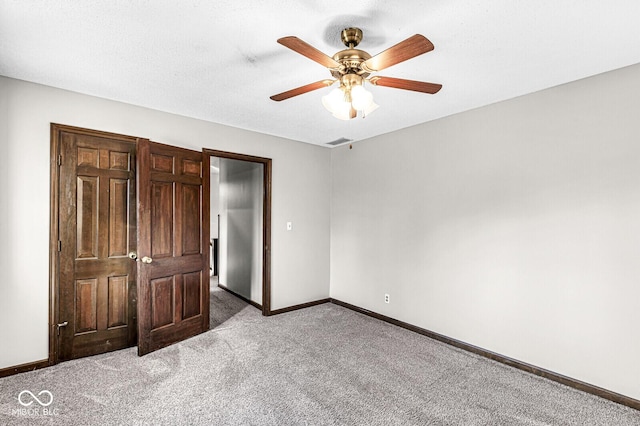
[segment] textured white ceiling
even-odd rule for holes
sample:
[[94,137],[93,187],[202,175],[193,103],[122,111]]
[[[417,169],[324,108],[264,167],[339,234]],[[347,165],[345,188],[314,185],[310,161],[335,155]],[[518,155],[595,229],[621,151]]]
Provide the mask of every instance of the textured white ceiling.
[[[577,0],[357,1],[249,1],[245,0],[169,1],[0,0],[0,75],[61,88],[300,141],[322,145],[340,138],[360,140],[640,62],[639,0]],[[273,102],[268,96],[329,77],[329,72],[320,65],[276,43],[277,38],[293,34],[331,56],[343,47],[338,36],[341,29],[352,25],[364,30],[364,38],[359,47],[373,55],[418,32],[434,42],[434,51],[381,71],[379,75],[440,83],[444,86],[436,96],[369,85],[380,108],[363,120],[338,121],[323,108],[320,97],[332,89],[321,89],[281,102]]]

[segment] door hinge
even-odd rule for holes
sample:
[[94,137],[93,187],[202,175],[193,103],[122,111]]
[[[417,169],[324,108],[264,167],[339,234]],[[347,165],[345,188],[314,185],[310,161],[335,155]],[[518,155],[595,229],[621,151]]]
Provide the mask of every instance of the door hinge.
[[62,156],[63,155],[59,154],[57,160],[57,165],[60,166],[61,166],[62,162]]
[[58,252],[61,252],[62,250],[62,244],[61,240],[58,240],[58,246],[57,244],[58,250]]

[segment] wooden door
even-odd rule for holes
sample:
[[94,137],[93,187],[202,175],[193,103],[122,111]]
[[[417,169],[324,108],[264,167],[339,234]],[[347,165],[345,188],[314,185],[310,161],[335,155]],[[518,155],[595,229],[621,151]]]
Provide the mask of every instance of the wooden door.
[[58,230],[59,234],[58,248],[59,270],[57,291],[58,305],[57,319],[59,328],[53,330],[53,338],[58,338],[55,362],[122,349],[136,344],[136,263],[127,255],[136,249],[136,216],[135,139],[86,130],[53,126],[59,146]]
[[209,213],[208,197],[203,196],[209,192],[209,157],[200,152],[173,147],[141,139],[138,142],[138,189],[139,195],[138,218],[138,255],[141,260],[138,264],[138,354],[142,355],[209,330]]

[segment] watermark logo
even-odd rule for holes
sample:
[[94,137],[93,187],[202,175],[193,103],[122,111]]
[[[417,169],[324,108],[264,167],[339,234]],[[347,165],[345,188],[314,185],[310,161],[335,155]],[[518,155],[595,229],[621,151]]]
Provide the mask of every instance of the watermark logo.
[[[34,395],[31,391],[27,390],[22,390],[18,396],[18,400],[21,405],[27,407],[32,405],[34,400],[43,407],[47,407],[52,404],[53,400],[53,396],[51,392],[47,390],[43,390],[38,393],[38,396]],[[46,395],[42,400],[37,397],[42,396],[42,395]],[[29,396],[25,396],[23,399],[24,394]],[[46,397],[46,396],[48,396],[48,401]]]
[[53,394],[47,390],[43,390],[35,394],[29,390],[24,390],[19,393],[17,398],[19,403],[22,407],[8,410],[7,414],[14,416],[26,417],[49,416],[57,416],[61,413],[58,408],[50,407],[54,399]]

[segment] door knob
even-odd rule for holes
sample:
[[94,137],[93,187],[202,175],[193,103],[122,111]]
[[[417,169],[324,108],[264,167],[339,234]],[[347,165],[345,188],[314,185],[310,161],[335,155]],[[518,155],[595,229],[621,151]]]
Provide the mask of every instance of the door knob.
[[57,324],[57,333],[59,337],[60,335],[60,329],[67,326],[68,325],[68,321],[64,321],[64,322]]
[[133,260],[138,260],[137,253],[135,251],[131,251],[130,253],[129,251],[128,257]]
[[145,257],[142,257],[141,261],[146,264],[148,264],[152,263],[153,259],[147,256],[143,256]]

